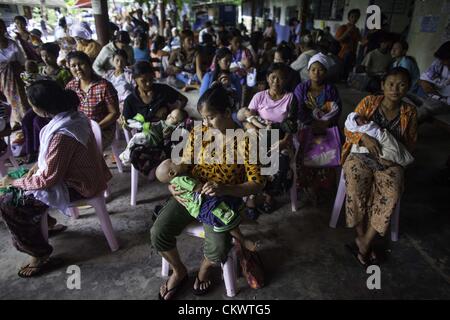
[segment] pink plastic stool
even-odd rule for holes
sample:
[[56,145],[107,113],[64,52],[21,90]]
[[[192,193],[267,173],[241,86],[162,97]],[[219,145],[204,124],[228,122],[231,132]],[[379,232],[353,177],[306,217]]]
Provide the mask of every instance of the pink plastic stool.
[[[99,194],[101,195],[89,199],[77,201],[70,204],[72,217],[77,218],[79,215],[77,205],[81,204],[81,202],[85,202],[92,206],[95,210],[100,222],[101,226],[110,248],[113,252],[118,250],[119,248],[118,242],[115,236],[112,225],[110,217],[107,211],[105,200],[103,193]],[[47,213],[45,213],[41,220],[41,227],[43,232],[44,238],[48,240],[48,234]]]
[[[329,225],[332,228],[336,228],[336,227],[345,198],[346,194],[345,179],[343,170],[341,170],[341,175],[337,192]],[[399,220],[400,208],[400,199],[396,205],[394,212],[391,217],[391,240],[394,242],[398,241]]]
[[[231,249],[226,262],[221,264],[223,275],[223,277],[226,289],[226,293],[228,297],[232,297],[236,296],[237,292],[236,288],[237,272],[237,256],[235,246]],[[184,232],[190,235],[201,238],[205,238],[204,230],[202,225],[198,223],[193,223],[185,227]],[[161,275],[167,277],[169,274],[170,266],[168,262],[162,257],[162,262]]]

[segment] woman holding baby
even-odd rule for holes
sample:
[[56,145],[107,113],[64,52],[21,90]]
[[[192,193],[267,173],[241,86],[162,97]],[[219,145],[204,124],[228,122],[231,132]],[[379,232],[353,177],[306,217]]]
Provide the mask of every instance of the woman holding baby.
[[321,53],[318,53],[309,59],[308,66],[309,80],[302,83],[297,86],[294,92],[299,104],[298,115],[300,126],[299,136],[300,150],[298,153],[300,160],[297,161],[298,165],[298,187],[302,190],[303,200],[312,202],[316,206],[320,190],[330,188],[335,180],[335,168],[309,167],[303,165],[303,159],[304,151],[302,147],[308,144],[308,131],[312,131],[312,136],[314,137],[323,135],[327,129],[336,126],[342,109],[340,96],[336,87],[326,81],[327,72],[329,65],[328,57]]
[[[232,117],[232,107],[227,90],[220,84],[216,84],[202,95],[198,103],[198,110],[203,119],[203,126],[192,129],[180,163],[187,164],[189,175],[203,183],[201,193],[209,196],[220,197],[225,196],[239,198],[261,192],[264,186],[264,179],[261,175],[259,165],[249,162],[249,146],[248,141],[233,136],[230,140],[225,134],[228,129],[238,129],[239,127]],[[188,271],[180,258],[176,245],[176,237],[181,234],[185,226],[197,220],[189,214],[183,203],[180,193],[172,186],[168,187],[174,197],[162,208],[151,230],[151,238],[152,244],[156,249],[169,263],[173,270],[171,277],[160,288],[160,299],[171,300],[187,279]],[[214,232],[212,225],[204,224],[205,236],[204,257],[194,284],[193,290],[195,294],[205,294],[209,291],[211,284],[209,272],[211,267],[226,261],[232,245],[232,238],[229,232]],[[211,159],[211,146],[216,144],[212,141],[222,141],[218,138],[223,138],[225,149],[220,159]],[[227,152],[233,152],[235,160],[230,163],[225,162]],[[238,153],[243,155],[244,164],[237,163]]]
[[[357,236],[354,243],[348,246],[362,265],[374,264],[376,256],[372,246],[372,242],[377,234],[384,235],[389,225],[390,218],[401,195],[404,181],[404,168],[396,163],[380,158],[381,150],[380,144],[377,139],[365,133],[357,132],[350,132],[346,127],[345,132],[346,140],[342,152],[342,160],[346,186],[346,218],[347,226],[356,229]],[[417,114],[414,107],[402,101],[411,86],[411,76],[406,69],[399,67],[390,70],[382,82],[383,96],[368,96],[361,101],[354,111],[359,119],[357,124],[364,124],[370,121],[387,131],[411,153],[417,140]],[[352,145],[364,146],[370,153],[352,153]]]

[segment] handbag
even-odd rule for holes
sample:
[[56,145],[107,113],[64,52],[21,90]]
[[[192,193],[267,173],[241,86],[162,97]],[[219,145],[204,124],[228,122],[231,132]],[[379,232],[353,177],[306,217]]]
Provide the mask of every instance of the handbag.
[[250,287],[254,289],[261,289],[264,285],[264,274],[263,265],[261,260],[257,252],[250,251],[241,245],[240,243],[236,241],[237,254],[240,260],[242,271]]
[[321,135],[314,135],[310,126],[299,131],[299,139],[303,152],[303,165],[307,167],[335,167],[340,166],[341,146],[341,140],[338,127],[336,126],[325,129],[325,134]]

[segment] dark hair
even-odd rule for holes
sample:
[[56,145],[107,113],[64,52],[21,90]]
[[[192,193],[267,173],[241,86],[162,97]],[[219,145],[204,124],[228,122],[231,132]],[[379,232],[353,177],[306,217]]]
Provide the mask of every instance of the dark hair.
[[194,38],[194,32],[193,34],[192,30],[186,29],[187,30],[182,30],[180,33],[180,38],[182,44],[186,38]]
[[385,82],[389,76],[391,76],[402,75],[406,77],[408,82],[408,88],[410,88],[412,84],[412,80],[411,76],[409,72],[406,68],[400,67],[396,67],[391,69],[390,69],[384,77],[383,76],[382,82]]
[[147,61],[137,61],[132,67],[132,74],[133,78],[137,78],[143,75],[148,74],[154,74],[154,70],[151,64]]
[[17,15],[19,16],[15,16],[14,19],[14,21],[18,20],[26,25],[27,23],[26,18],[23,16]]
[[58,26],[62,27],[63,28],[67,27],[67,23],[65,17],[61,17],[63,18],[60,18],[58,22]]
[[128,45],[131,41],[130,37],[128,33],[129,32],[123,31],[118,31],[114,38],[114,41],[119,42],[120,42],[124,43]]
[[129,60],[128,59],[128,55],[126,51],[122,49],[117,49],[114,53],[113,57],[118,56],[122,57],[126,60],[127,64]]
[[225,47],[218,49],[215,57],[214,66],[214,70],[212,74],[212,81],[213,83],[224,70],[221,70],[219,63],[219,59],[220,60],[227,56],[231,56],[232,58],[232,54],[231,50],[226,47]]
[[399,43],[401,46],[403,50],[407,51],[409,49],[409,45],[407,41],[405,40],[398,40],[396,41],[395,42],[395,43]]
[[165,38],[162,36],[158,35],[156,37],[152,43],[152,51],[155,55],[160,49],[164,48],[165,44]]
[[199,111],[206,107],[213,112],[221,114],[225,114],[227,110],[232,110],[233,106],[233,102],[229,92],[225,89],[221,83],[216,82],[212,87],[205,91],[198,101],[197,106],[197,110]]
[[30,32],[30,34],[32,34],[39,37],[42,37],[42,32],[40,30],[36,29],[32,29]]
[[351,18],[349,17],[353,14],[357,14],[360,18],[361,15],[361,13],[360,9],[351,9],[348,13],[347,18]]
[[212,26],[212,22],[208,20],[208,21],[205,22],[205,28],[211,27]]
[[288,43],[284,41],[280,43],[277,48],[276,51],[277,52],[281,55],[282,59],[288,63],[292,62],[294,57],[292,51],[293,53],[293,49],[289,47]]
[[448,42],[443,43],[435,53],[434,56],[438,59],[442,60],[446,60],[450,59],[450,41],[446,41]]
[[71,90],[64,90],[56,81],[50,80],[40,80],[31,84],[26,90],[27,96],[30,102],[36,107],[52,115],[55,115],[62,112],[71,111],[76,111],[80,102],[76,93]]
[[230,46],[229,45],[229,33],[227,31],[223,31],[218,33],[218,39],[221,44],[226,47]]
[[148,36],[146,32],[138,32],[137,37],[138,38],[140,39],[140,44],[139,48],[143,50],[144,49],[147,47],[148,47]]
[[183,109],[178,108],[173,110],[178,110],[182,115],[183,116],[183,120],[187,119],[189,116],[188,112],[187,111]]
[[0,25],[2,25],[6,30],[6,25],[3,19],[0,18]]
[[70,64],[70,61],[73,59],[77,59],[88,64],[91,68],[92,70],[92,62],[88,55],[85,53],[81,51],[72,51],[67,54],[67,63]]
[[208,44],[214,43],[213,42],[213,38],[211,34],[207,33],[203,35],[203,43]]
[[49,53],[57,58],[59,55],[60,49],[59,45],[55,42],[49,42],[42,44],[40,47],[40,51],[45,51],[48,53]]
[[280,72],[282,75],[282,79],[288,79],[289,72],[289,68],[286,64],[280,63],[273,63],[268,69],[266,75],[267,76],[275,72]]

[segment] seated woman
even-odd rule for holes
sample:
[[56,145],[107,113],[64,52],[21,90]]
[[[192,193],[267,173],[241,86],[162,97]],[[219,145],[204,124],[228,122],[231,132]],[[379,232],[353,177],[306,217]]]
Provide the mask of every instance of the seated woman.
[[65,212],[70,202],[95,196],[107,189],[107,181],[112,177],[99,151],[88,119],[82,113],[75,111],[79,103],[77,96],[71,91],[62,89],[57,83],[51,80],[41,80],[31,85],[27,90],[29,100],[35,113],[42,117],[50,117],[51,121],[45,128],[41,134],[42,142],[39,157],[39,161],[28,173],[25,177],[13,181],[7,175],[2,181],[2,187],[11,186],[26,191],[22,198],[24,204],[19,211],[18,207],[13,207],[7,202],[8,195],[0,197],[0,211],[4,220],[12,235],[14,247],[32,257],[30,261],[21,268],[17,274],[21,277],[29,277],[36,276],[55,266],[55,260],[50,257],[53,249],[44,238],[41,229],[41,219],[49,207],[57,208]]
[[115,127],[116,121],[119,117],[119,105],[117,92],[110,82],[98,76],[93,70],[90,58],[85,53],[78,51],[70,52],[67,58],[71,72],[75,79],[71,80],[66,86],[66,88],[75,92],[78,96],[80,103],[78,110],[84,113],[88,118],[97,122],[102,130],[102,140],[104,149],[111,145],[115,134]]
[[[348,246],[352,252],[362,265],[374,264],[376,257],[372,247],[372,241],[377,234],[384,235],[389,225],[390,218],[401,195],[404,183],[404,168],[392,162],[380,158],[380,146],[376,139],[366,134],[354,133],[345,130],[346,140],[342,152],[342,160],[346,186],[346,221],[348,227],[355,228],[357,236],[354,243]],[[410,153],[413,149],[417,139],[417,114],[414,107],[402,101],[411,86],[411,77],[406,69],[399,67],[390,70],[382,82],[383,96],[368,96],[361,101],[355,110],[357,114],[385,129],[407,148]],[[367,148],[371,154],[349,153],[353,144],[358,144]],[[368,214],[367,224],[363,221]]]
[[[271,128],[280,130],[280,138],[279,149],[280,155],[279,172],[271,177],[274,178],[268,182],[264,193],[265,199],[262,210],[266,213],[270,213],[274,210],[273,197],[289,188],[288,175],[291,151],[292,134],[297,133],[297,123],[298,103],[294,94],[286,91],[286,82],[289,72],[289,66],[278,63],[272,65],[267,72],[267,81],[270,89],[255,94],[250,103],[248,109],[255,112],[264,120],[270,122]],[[244,126],[248,129],[258,129],[250,123],[245,123]],[[247,204],[251,208],[255,207],[253,196]]]
[[[27,156],[25,162],[28,163],[36,162],[40,144],[39,134],[41,130],[50,120],[47,118],[40,117],[30,108],[25,114],[22,120],[22,128],[25,140],[24,152]],[[41,56],[44,66],[40,68],[40,75],[49,79],[55,80],[64,89],[66,85],[72,78],[72,75],[68,69],[61,67],[57,65],[57,58],[60,50],[58,44],[54,43],[46,43],[41,46],[40,51]]]
[[163,59],[167,59],[170,55],[169,51],[164,51],[165,43],[165,38],[162,36],[156,36],[154,40],[152,41],[152,45],[150,53],[152,64],[155,70],[155,77],[158,79],[162,78],[164,74],[164,68]]
[[[340,97],[336,87],[326,81],[327,75],[328,61],[327,57],[320,52],[311,58],[308,64],[309,80],[298,85],[294,92],[299,104],[299,109],[298,118],[301,128],[311,127],[314,135],[320,135],[326,129],[337,125],[342,107]],[[330,188],[335,178],[335,172],[333,168],[310,168],[302,165],[302,158],[295,162],[298,164],[298,176],[299,188],[304,189],[305,201],[311,201],[316,204],[320,188]],[[300,135],[300,145],[304,145],[306,136]],[[328,117],[319,117],[321,113],[326,113]],[[299,152],[300,157],[303,152]]]
[[450,41],[447,41],[439,47],[439,49],[434,53],[435,60],[431,65],[420,77],[419,84],[424,92],[426,97],[418,100],[420,100],[418,111],[419,122],[425,120],[434,115],[441,114],[450,113]]
[[154,83],[154,73],[151,64],[148,62],[141,61],[133,65],[132,70],[132,74],[137,86],[127,98],[125,99],[123,113],[125,120],[133,119],[137,114],[141,114],[147,122],[165,120],[170,111],[176,108],[182,109],[186,106],[188,99],[176,90],[168,85],[159,83]]
[[[249,160],[249,146],[244,139],[237,143],[227,143],[224,147],[233,146],[233,150],[224,149],[223,156],[229,152],[239,153],[243,152],[244,164],[226,164],[224,157],[220,163],[214,163],[210,157],[211,141],[202,141],[199,132],[225,136],[226,129],[237,129],[238,127],[231,117],[232,110],[228,93],[219,83],[205,92],[198,102],[198,110],[202,116],[205,126],[195,127],[191,132],[183,154],[182,163],[189,166],[189,172],[196,179],[203,183],[202,192],[209,196],[224,197],[224,196],[240,198],[261,192],[264,185],[264,179],[257,164],[251,164]],[[151,241],[153,246],[169,263],[173,270],[171,277],[161,286],[159,295],[160,299],[167,300],[172,299],[187,279],[187,270],[180,258],[176,245],[176,238],[187,225],[195,221],[186,209],[180,196],[181,194],[170,185],[169,189],[174,197],[162,208],[151,230]],[[199,295],[205,294],[209,291],[211,284],[209,273],[210,267],[225,262],[232,245],[232,238],[229,232],[216,233],[211,226],[204,224],[205,236],[204,257],[194,284],[193,293]],[[200,152],[194,152],[194,147],[199,142],[201,147]],[[235,174],[227,174],[231,171]]]
[[29,60],[34,60],[40,62],[40,57],[37,51],[34,47],[32,43],[32,38],[30,33],[27,29],[27,22],[25,16],[16,16],[14,19],[17,31],[14,36],[14,38],[18,45],[22,47],[24,54],[25,52],[25,57]]
[[248,104],[252,97],[254,91],[248,87],[246,81],[247,77],[247,73],[252,70],[255,65],[255,58],[249,49],[243,46],[241,36],[236,34],[231,38],[230,45],[230,49],[232,53],[232,60],[230,68],[230,71],[236,74],[240,81],[242,86],[243,94],[241,105],[248,105]]
[[114,37],[113,41],[112,41],[103,47],[95,60],[93,64],[93,69],[98,75],[103,76],[106,72],[110,70],[114,70],[113,57],[114,59],[114,53],[119,49],[125,50],[127,52],[128,60],[131,65],[135,62],[133,49],[130,45],[131,40],[129,34],[125,31],[119,31]]
[[167,74],[176,78],[184,84],[183,90],[194,89],[198,89],[200,85],[200,78],[197,74],[196,58],[198,53],[194,43],[194,35],[192,31],[188,30],[183,30],[181,33],[181,48],[179,49],[173,50],[169,58],[169,65],[167,69]]
[[219,80],[222,75],[227,75],[229,80],[230,90],[234,91],[235,99],[235,106],[237,107],[234,111],[239,108],[242,96],[242,91],[241,84],[239,80],[235,74],[231,73],[230,68],[232,57],[231,51],[227,48],[222,48],[217,51],[215,58],[215,66],[213,71],[206,73],[203,79],[200,89],[200,96],[202,96],[204,92],[211,87],[214,82]]
[[312,56],[318,53],[314,46],[314,41],[311,35],[306,35],[301,38],[300,45],[301,53],[295,61],[291,63],[290,67],[299,73],[302,81],[306,81],[310,79],[309,78],[308,63]]

